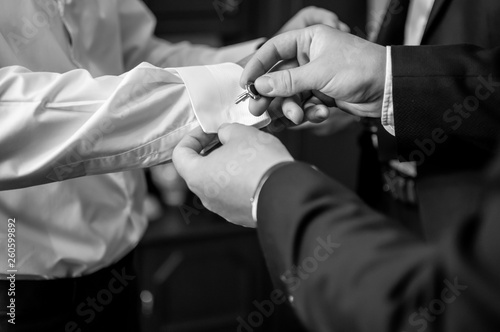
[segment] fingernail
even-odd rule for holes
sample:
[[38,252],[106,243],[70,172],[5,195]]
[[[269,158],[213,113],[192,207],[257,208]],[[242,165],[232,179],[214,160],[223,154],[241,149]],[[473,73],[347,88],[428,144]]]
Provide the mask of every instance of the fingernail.
[[274,89],[271,77],[267,76],[262,76],[255,81],[255,86],[258,92],[261,94],[265,95],[271,93]]
[[302,116],[300,113],[296,112],[292,112],[291,110],[286,113],[287,118],[291,121],[296,125],[300,124],[302,121]]
[[327,119],[328,115],[326,110],[322,108],[320,108],[315,111],[315,117],[319,119],[323,119],[323,120]]

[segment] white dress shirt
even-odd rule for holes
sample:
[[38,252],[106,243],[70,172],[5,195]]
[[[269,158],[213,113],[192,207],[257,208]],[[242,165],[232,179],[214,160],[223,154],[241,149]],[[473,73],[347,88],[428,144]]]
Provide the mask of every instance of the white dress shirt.
[[420,45],[423,37],[424,33],[432,8],[434,4],[435,0],[413,0],[410,2],[410,6],[408,14],[408,19],[406,22],[405,30],[405,34],[404,45]]
[[[169,161],[173,149],[182,136],[200,124],[207,131],[214,131],[222,122],[240,122],[253,125],[265,125],[268,120],[266,116],[256,119],[249,114],[246,102],[234,107],[234,99],[242,90],[237,86],[242,69],[234,64],[203,66],[217,63],[237,61],[254,51],[260,40],[218,50],[203,46],[194,46],[187,43],[171,44],[152,37],[156,21],[140,0],[32,0],[20,1],[0,0],[0,133],[0,252],[6,255],[0,258],[0,278],[7,273],[7,219],[16,218],[16,265],[18,277],[33,278],[74,277],[91,273],[118,260],[135,247],[148,225],[143,212],[145,185],[141,168]],[[196,65],[200,67],[175,68]]]

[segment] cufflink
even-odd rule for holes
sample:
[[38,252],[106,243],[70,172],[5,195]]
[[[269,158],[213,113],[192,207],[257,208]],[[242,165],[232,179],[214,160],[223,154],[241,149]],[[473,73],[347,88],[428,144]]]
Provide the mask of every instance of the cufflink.
[[238,104],[248,99],[249,98],[256,100],[260,99],[261,95],[258,92],[255,87],[255,84],[252,82],[250,82],[245,85],[245,92],[238,96],[235,103]]

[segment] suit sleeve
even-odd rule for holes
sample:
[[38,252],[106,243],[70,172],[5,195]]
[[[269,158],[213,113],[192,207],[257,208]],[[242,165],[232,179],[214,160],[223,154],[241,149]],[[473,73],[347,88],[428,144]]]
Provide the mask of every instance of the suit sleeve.
[[500,49],[486,50],[470,45],[455,45],[451,46],[392,46],[393,95],[396,137],[398,144],[398,152],[403,160],[416,160],[420,151],[429,154],[434,153],[434,144],[437,150],[444,150],[450,144],[462,149],[481,150],[493,152],[498,128],[496,118],[500,117],[499,104],[500,106]]
[[459,226],[436,244],[424,244],[391,221],[369,209],[353,194],[336,182],[306,165],[295,163],[281,168],[272,174],[261,191],[258,207],[258,232],[271,273],[281,276],[280,286],[285,289],[298,315],[308,328],[313,331],[469,331],[497,331],[500,317],[500,271],[498,263],[500,248],[494,234],[499,234],[500,224],[494,219],[500,211],[500,193],[498,187],[489,194],[483,212],[472,218],[464,217]]

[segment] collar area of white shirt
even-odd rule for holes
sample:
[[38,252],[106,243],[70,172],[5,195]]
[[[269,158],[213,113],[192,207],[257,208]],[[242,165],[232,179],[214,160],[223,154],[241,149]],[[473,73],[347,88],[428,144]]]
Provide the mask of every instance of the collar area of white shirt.
[[434,4],[435,0],[419,0],[415,1],[411,1],[408,15],[408,19],[406,23],[405,30],[405,36],[404,45],[420,45],[425,31],[430,14]]

